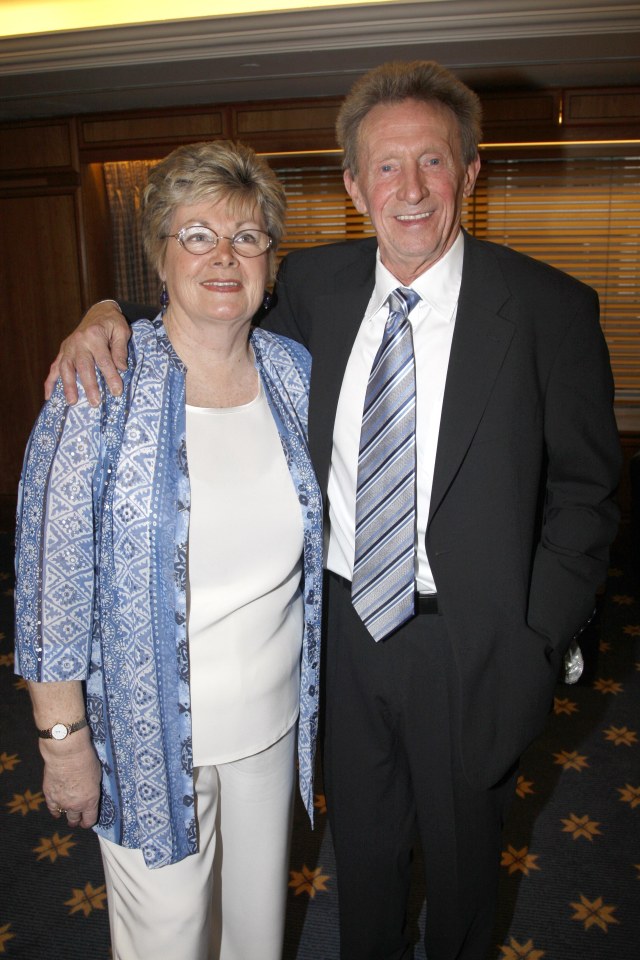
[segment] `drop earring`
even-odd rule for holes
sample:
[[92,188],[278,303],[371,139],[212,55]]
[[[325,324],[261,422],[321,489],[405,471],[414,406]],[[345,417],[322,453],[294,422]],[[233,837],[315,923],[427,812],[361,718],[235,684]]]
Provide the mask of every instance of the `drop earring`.
[[273,297],[269,292],[265,292],[262,304],[262,308],[265,312],[268,311],[271,305]]
[[164,317],[170,301],[169,295],[166,286],[166,284],[163,280],[162,287],[160,296],[160,300],[161,312]]

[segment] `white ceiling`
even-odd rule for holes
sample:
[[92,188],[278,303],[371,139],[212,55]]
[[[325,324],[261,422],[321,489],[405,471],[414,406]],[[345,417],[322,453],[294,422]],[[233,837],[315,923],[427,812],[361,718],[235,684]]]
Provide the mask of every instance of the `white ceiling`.
[[0,120],[225,102],[343,95],[361,72],[389,59],[435,59],[451,68],[475,89],[640,85],[640,1],[598,2],[594,0],[410,0],[364,6],[208,18],[15,37],[0,39]]

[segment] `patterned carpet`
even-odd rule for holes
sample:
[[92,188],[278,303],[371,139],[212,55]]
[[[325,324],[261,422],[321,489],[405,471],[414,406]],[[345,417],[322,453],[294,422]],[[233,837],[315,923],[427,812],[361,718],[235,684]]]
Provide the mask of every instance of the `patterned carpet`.
[[[504,836],[501,873],[501,906],[495,936],[495,960],[637,960],[640,954],[640,589],[637,563],[632,567],[628,544],[622,536],[615,546],[613,564],[597,621],[583,640],[587,669],[578,686],[558,686],[554,710],[543,736],[523,757],[518,793]],[[48,817],[41,792],[41,767],[26,690],[13,673],[11,539],[0,533],[0,956],[28,960],[107,960],[110,953],[105,891],[96,838],[91,832],[71,831]],[[308,830],[300,804],[296,806],[285,960],[336,960],[338,953],[334,859],[324,811],[324,798],[318,793],[318,826],[313,834]],[[419,864],[417,858],[411,921],[417,940],[425,917]],[[425,960],[422,946],[416,945],[416,960]]]

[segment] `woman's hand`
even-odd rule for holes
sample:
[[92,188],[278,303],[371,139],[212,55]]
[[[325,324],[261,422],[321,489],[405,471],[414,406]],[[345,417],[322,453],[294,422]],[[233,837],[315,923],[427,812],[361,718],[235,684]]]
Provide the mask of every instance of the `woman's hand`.
[[[39,744],[44,763],[43,793],[50,813],[57,819],[65,813],[70,826],[92,827],[97,821],[100,796],[101,766],[91,740],[90,727],[86,726],[69,734],[61,740],[40,737]],[[33,705],[35,725],[39,731],[44,731],[59,723],[73,725],[85,716],[85,705],[82,684],[79,680],[42,682],[28,681],[27,685]]]
[[69,826],[91,827],[97,822],[100,796],[101,766],[86,728],[60,742],[45,740],[40,741],[40,747],[44,762],[43,792],[49,812],[57,819],[66,814]]
[[91,307],[76,330],[62,342],[58,355],[51,366],[45,385],[45,399],[49,399],[58,377],[62,378],[65,397],[68,403],[73,404],[78,400],[76,373],[84,387],[89,403],[93,406],[99,406],[100,395],[95,372],[96,364],[103,374],[108,388],[113,395],[120,395],[122,391],[122,381],[118,370],[127,370],[127,345],[131,332],[128,324],[114,301],[103,301]]

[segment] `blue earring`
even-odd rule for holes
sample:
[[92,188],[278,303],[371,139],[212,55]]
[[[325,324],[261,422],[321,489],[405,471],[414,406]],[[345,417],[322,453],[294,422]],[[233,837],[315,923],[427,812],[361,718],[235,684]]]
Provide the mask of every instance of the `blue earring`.
[[166,284],[167,283],[163,282],[160,296],[160,300],[161,312],[164,317],[170,301],[168,292],[166,288]]

